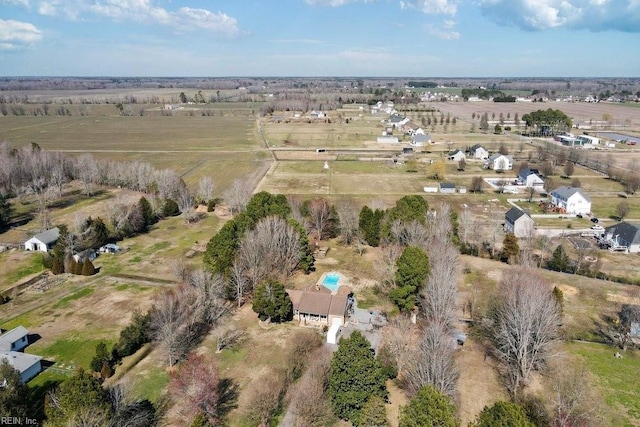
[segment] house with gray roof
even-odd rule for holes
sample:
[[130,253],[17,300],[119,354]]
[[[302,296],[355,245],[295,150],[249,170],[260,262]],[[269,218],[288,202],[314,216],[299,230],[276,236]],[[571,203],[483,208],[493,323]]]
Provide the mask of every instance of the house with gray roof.
[[19,326],[1,335],[0,336],[0,351],[20,351],[25,348],[28,344],[28,336],[29,332],[24,326]]
[[465,152],[459,149],[457,149],[448,153],[448,160],[452,161],[456,161],[458,162],[461,160],[465,160],[466,158]]
[[531,168],[525,167],[518,172],[518,181],[523,185],[529,188],[538,188],[543,187],[544,183],[544,178],[538,169]]
[[441,183],[440,184],[440,193],[445,194],[454,194],[456,191],[456,187],[455,183],[451,182],[443,182]]
[[42,357],[37,355],[28,354],[21,352],[28,344],[28,337],[29,331],[21,325],[0,336],[0,361],[5,358],[8,363],[20,373],[21,381],[25,383],[35,376],[41,371],[42,367],[41,363]]
[[513,233],[517,238],[527,237],[533,235],[535,226],[535,222],[528,213],[516,207],[514,207],[505,213],[505,218],[504,229],[506,233]]
[[571,215],[579,215],[577,214],[585,215],[591,212],[591,198],[579,188],[577,187],[562,186],[552,191],[550,195],[551,197],[551,204],[557,207],[561,213],[565,213]]
[[480,144],[476,144],[470,148],[469,151],[471,157],[475,159],[479,159],[484,160],[488,159],[489,155],[489,154],[488,150],[481,145]]
[[513,166],[513,157],[510,155],[505,155],[498,153],[489,156],[485,164],[485,168],[491,169],[497,171],[512,170]]
[[410,145],[415,146],[424,146],[427,144],[431,143],[431,139],[430,135],[421,133],[417,133],[413,135],[411,140]]
[[626,247],[628,253],[640,253],[640,223],[621,222],[619,223],[605,228],[604,233],[604,241],[614,248]]
[[52,249],[59,237],[60,233],[60,229],[56,227],[37,234],[27,240],[24,244],[25,249],[29,251],[37,251],[46,252],[51,249]]

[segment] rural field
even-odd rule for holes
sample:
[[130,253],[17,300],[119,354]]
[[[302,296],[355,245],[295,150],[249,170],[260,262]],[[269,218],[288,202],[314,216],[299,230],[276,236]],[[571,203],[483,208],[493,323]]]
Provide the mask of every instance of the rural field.
[[[135,104],[132,116],[120,116],[113,104],[72,105],[87,112],[85,116],[0,116],[0,139],[17,148],[35,143],[46,151],[59,151],[75,157],[87,153],[100,160],[148,162],[157,169],[173,169],[193,192],[203,176],[213,178],[215,197],[220,197],[238,182],[248,182],[254,194],[263,191],[298,200],[352,201],[358,209],[366,205],[390,209],[404,195],[422,195],[432,210],[445,202],[460,216],[466,210],[475,220],[480,240],[502,242],[504,215],[515,198],[520,206],[538,215],[539,201],[528,202],[525,195],[503,194],[485,184],[483,193],[425,194],[423,187],[436,187],[443,181],[470,188],[474,177],[514,180],[516,171],[499,174],[484,168],[482,161],[468,160],[464,166],[447,159],[447,152],[481,144],[493,152],[505,147],[517,163],[543,168],[538,152],[550,141],[535,138],[524,141],[516,134],[471,133],[472,113],[523,114],[542,108],[560,108],[575,120],[601,120],[605,113],[630,127],[629,133],[640,131],[640,108],[624,105],[572,103],[432,103],[427,106],[459,119],[456,125],[426,127],[436,143],[402,154],[411,137],[402,135],[402,144],[381,148],[375,141],[384,129],[383,116],[348,108],[329,112],[329,121],[294,120],[293,110],[262,117],[258,112],[264,103],[235,101],[190,105],[172,115],[164,115],[157,104]],[[120,254],[102,254],[93,261],[99,273],[86,277],[65,273],[53,276],[43,264],[43,255],[14,248],[0,253],[0,292],[12,299],[0,307],[0,329],[25,326],[37,338],[26,351],[43,356],[49,367],[28,384],[36,395],[68,378],[78,366],[88,370],[98,343],[114,345],[136,311],[147,312],[165,291],[178,288],[180,267],[203,268],[206,244],[231,217],[227,200],[221,200],[212,213],[200,208],[198,220],[188,222],[185,215],[165,217],[151,226],[148,231],[119,240]],[[624,353],[599,333],[605,318],[615,318],[624,304],[640,304],[640,287],[540,269],[547,282],[563,291],[562,341],[553,349],[561,362],[586,369],[595,398],[593,425],[640,425],[640,390],[632,379],[640,377],[640,350],[629,347]],[[483,257],[459,255],[456,270],[459,274],[455,307],[456,326],[469,337],[454,355],[460,374],[456,401],[462,426],[472,421],[485,406],[509,398],[499,362],[489,353],[490,343],[481,333],[480,321],[490,310],[508,263],[492,260],[486,252]],[[219,349],[215,330],[206,334],[194,351],[214,361],[220,377],[235,388],[235,399],[226,416],[228,425],[257,426],[252,414],[256,391],[284,365],[301,332],[320,332],[292,321],[280,324],[260,322],[249,301],[239,307],[230,302],[222,323],[242,332],[242,339],[229,348]],[[306,289],[319,281],[325,273],[339,271],[347,277],[361,309],[386,313],[391,319],[400,313],[382,287],[378,268],[386,255],[380,247],[345,245],[339,237],[313,241],[327,253],[316,258],[315,270],[306,275],[298,271],[286,280],[287,288]],[[162,404],[174,368],[168,368],[165,349],[150,342],[134,354],[123,359],[105,385],[126,384],[136,398]],[[558,185],[570,185],[576,178],[592,200],[592,212],[606,226],[618,222],[618,205],[622,200],[628,204],[627,221],[640,221],[640,195],[626,194],[624,184],[577,165],[571,177],[563,177],[563,165],[555,165],[553,180]],[[78,182],[67,183],[58,201],[50,206],[51,223],[71,225],[88,216],[107,219],[114,201],[137,202],[146,193],[102,186],[92,195],[84,195]],[[11,199],[12,220],[26,219],[0,235],[0,244],[18,245],[39,230],[37,199],[30,193]],[[43,92],[43,99],[93,99],[119,101],[132,97],[158,97],[169,103],[176,103],[181,89],[143,89],[134,91],[76,92],[64,96]],[[640,256],[595,249],[602,272],[640,282]],[[554,215],[535,219],[539,229],[571,230],[591,227],[590,219]],[[546,400],[550,409],[554,383],[552,372],[535,373],[525,388],[526,395]],[[391,380],[385,409],[392,426],[398,426],[399,407],[409,401],[400,381]],[[640,148],[627,146],[593,154],[625,168],[640,159]],[[562,244],[570,257],[583,255],[572,239],[564,235],[550,239],[551,248]],[[164,425],[179,425],[180,419],[174,408],[167,411]],[[269,425],[276,425],[287,416],[284,404],[273,414]],[[409,112],[417,123],[430,112]],[[469,316],[470,303],[480,315]],[[205,91],[206,98],[218,96],[214,91]],[[339,426],[351,424],[334,419]],[[221,96],[233,96],[231,89]]]

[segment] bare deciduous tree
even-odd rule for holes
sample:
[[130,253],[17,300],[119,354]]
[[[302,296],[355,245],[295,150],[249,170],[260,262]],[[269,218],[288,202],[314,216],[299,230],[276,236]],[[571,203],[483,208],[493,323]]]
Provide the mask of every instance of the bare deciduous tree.
[[238,329],[232,325],[226,325],[218,328],[212,333],[216,339],[216,353],[221,353],[223,349],[228,348],[236,344],[242,340],[245,335],[245,331]]
[[543,278],[533,270],[515,266],[504,273],[494,313],[494,324],[493,335],[497,357],[506,367],[506,382],[509,392],[515,396],[522,385],[528,381],[532,371],[544,367],[551,350],[558,337],[558,331],[561,320],[561,311],[549,285]]
[[315,351],[309,358],[309,365],[299,381],[295,383],[289,392],[289,398],[290,402],[289,409],[292,418],[291,427],[319,427],[327,425],[333,417],[327,394],[328,386],[328,376],[330,369],[332,353],[330,350],[323,347]]
[[[302,248],[299,233],[283,218],[276,216],[270,216],[259,221],[254,230],[247,231],[240,242],[235,267],[236,273],[241,273],[248,280],[251,287],[253,288],[268,277],[277,278],[286,278],[297,268],[300,258]],[[240,281],[235,282],[240,285]]]
[[228,206],[231,213],[236,214],[243,211],[246,207],[251,197],[252,191],[250,183],[246,180],[236,179],[230,187],[223,192],[222,196]]
[[437,323],[447,330],[451,330],[455,319],[456,300],[458,275],[457,262],[459,254],[457,249],[450,240],[440,240],[433,244],[430,249],[430,271],[426,284],[421,292],[420,304],[421,310],[428,321]]
[[336,202],[336,210],[338,218],[340,230],[340,234],[344,243],[349,246],[357,237],[359,225],[359,212],[355,203],[352,199],[341,198]]
[[413,332],[415,327],[408,316],[400,315],[392,318],[382,330],[382,346],[386,348],[395,359],[399,373],[404,372],[406,368],[412,362],[410,352]]
[[414,351],[411,358],[412,362],[407,368],[406,375],[410,393],[414,394],[423,386],[430,385],[444,394],[453,397],[456,392],[456,385],[459,374],[454,361],[455,348],[453,344],[453,338],[447,327],[436,322],[431,322],[423,330],[418,346]]
[[402,255],[403,247],[397,243],[391,243],[381,249],[381,260],[373,265],[380,284],[383,289],[391,289],[395,287],[395,276],[397,268],[396,264],[398,259]]
[[331,206],[326,199],[315,199],[309,203],[309,220],[310,230],[315,233],[318,240],[322,240],[328,237],[328,233],[333,225],[334,220]]
[[206,203],[214,198],[214,188],[215,188],[213,180],[210,176],[205,176],[200,179],[198,187],[197,196],[199,202]]
[[551,387],[553,394],[553,425],[559,427],[570,427],[600,425],[596,421],[599,417],[599,411],[600,403],[592,385],[590,372],[582,365],[576,365],[575,361],[564,361],[569,363],[564,363],[560,366],[554,366],[550,373]]
[[273,419],[280,407],[282,399],[286,390],[286,382],[284,373],[280,370],[272,370],[262,375],[262,377],[256,380],[258,385],[251,388],[249,399],[248,412],[249,418],[256,424],[262,426],[268,426],[270,421]]

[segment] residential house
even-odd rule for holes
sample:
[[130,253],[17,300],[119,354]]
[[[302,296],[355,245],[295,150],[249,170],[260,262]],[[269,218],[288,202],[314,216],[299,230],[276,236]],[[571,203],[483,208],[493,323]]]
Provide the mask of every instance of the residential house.
[[105,253],[114,254],[120,252],[121,248],[116,244],[112,243],[109,243],[99,248],[99,252],[101,253]]
[[322,119],[326,117],[326,115],[324,112],[320,111],[313,110],[310,114],[311,118],[318,119]]
[[389,119],[388,124],[392,125],[395,128],[401,128],[408,123],[409,123],[410,119],[405,117],[403,117],[397,114],[392,114]]
[[0,360],[6,359],[10,365],[19,372],[23,383],[27,382],[41,371],[41,363],[42,357],[21,352],[28,344],[28,337],[29,331],[21,325],[0,336]]
[[94,249],[90,248],[85,250],[84,250],[73,255],[73,259],[78,263],[83,263],[87,259],[92,262],[96,259],[98,255],[96,251]]
[[600,138],[588,135],[580,135],[576,137],[578,138],[576,139],[580,140],[581,144],[585,146],[592,145],[592,146],[597,145],[599,145],[600,141]]
[[620,312],[620,321],[622,325],[629,328],[629,334],[633,339],[640,338],[640,305],[623,304]]
[[512,170],[513,166],[513,157],[510,155],[505,155],[497,153],[490,156],[485,164],[485,168],[491,169],[497,171],[501,171]]
[[448,160],[453,161],[459,162],[461,160],[465,160],[466,158],[464,151],[457,149],[447,154],[449,155],[448,156]]
[[410,145],[417,147],[421,146],[425,146],[427,144],[431,143],[431,139],[430,135],[422,133],[415,133],[412,137],[411,142],[410,140]]
[[577,214],[585,215],[591,213],[591,200],[589,196],[584,193],[581,189],[576,187],[564,186],[557,188],[551,192],[551,204],[555,206],[563,213],[571,215],[579,215]]
[[640,253],[640,223],[620,222],[620,223],[604,228],[604,240],[610,248],[626,248],[626,251],[630,253]]
[[525,167],[518,172],[518,180],[520,184],[526,187],[531,188],[541,188],[544,184],[544,177],[540,173],[538,169],[528,168],[530,167]]
[[517,238],[527,237],[533,235],[535,226],[535,222],[528,213],[516,207],[514,207],[505,213],[505,219],[504,230],[508,233],[513,233]]
[[52,249],[59,237],[60,233],[59,229],[56,227],[35,235],[26,241],[24,244],[25,249],[31,251],[37,251],[46,252],[50,249]]
[[339,291],[335,294],[325,292],[321,292],[302,290],[288,289],[286,290],[292,302],[294,319],[305,325],[316,326],[328,326],[338,324],[342,326],[346,324],[348,316],[349,304],[349,293]]
[[484,160],[488,159],[489,155],[489,152],[482,145],[478,144],[477,144],[473,146],[472,146],[469,151],[470,152],[470,156],[475,159],[480,159]]
[[455,183],[449,182],[443,182],[441,183],[440,184],[440,193],[447,194],[453,194],[456,192],[456,188]]
[[42,369],[41,360],[43,360],[41,356],[12,351],[0,351],[0,360],[6,359],[10,365],[20,373],[22,383],[25,383],[37,375]]
[[20,351],[24,349],[28,344],[28,335],[29,331],[23,326],[19,326],[1,335],[0,336],[0,351]]

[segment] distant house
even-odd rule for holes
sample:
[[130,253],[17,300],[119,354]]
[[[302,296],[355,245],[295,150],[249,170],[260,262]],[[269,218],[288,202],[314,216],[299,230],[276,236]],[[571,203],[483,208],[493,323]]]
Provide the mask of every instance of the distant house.
[[478,144],[472,146],[469,151],[472,158],[476,159],[487,160],[489,156],[489,152],[482,145]]
[[26,241],[24,245],[25,249],[31,251],[37,251],[46,252],[51,249],[52,249],[59,237],[60,233],[59,229],[56,227],[35,235],[31,238]]
[[73,255],[73,259],[77,262],[79,263],[83,263],[87,259],[92,262],[93,261],[97,258],[97,252],[93,249],[90,248],[83,251],[77,253]]
[[397,114],[392,114],[389,119],[388,123],[394,127],[395,128],[401,128],[408,123],[409,123],[410,119],[405,117],[403,117]]
[[293,308],[294,319],[306,325],[321,326],[328,326],[338,324],[341,326],[346,324],[348,315],[348,294],[340,292],[334,295],[330,293],[303,290],[287,289],[287,292],[292,302]]
[[326,117],[326,115],[324,112],[320,111],[313,110],[310,114],[311,117],[317,119],[322,119]]
[[440,193],[447,194],[453,194],[456,192],[456,188],[455,183],[449,182],[443,182],[441,183],[440,184]]
[[584,215],[591,212],[591,200],[589,196],[584,193],[581,189],[576,187],[563,186],[558,188],[557,188],[551,192],[551,204],[557,207],[561,212],[573,215],[581,214]]
[[465,153],[461,150],[458,149],[448,153],[448,160],[457,162],[461,160],[465,160],[467,158],[466,157]]
[[629,253],[640,253],[640,223],[620,222],[620,223],[604,228],[604,239],[610,247],[625,247]]
[[41,363],[42,357],[21,352],[28,344],[28,337],[29,331],[21,325],[0,336],[0,360],[6,359],[10,365],[19,372],[23,383],[27,382],[41,371]]
[[485,167],[496,171],[501,171],[512,170],[513,166],[513,160],[512,156],[508,155],[504,155],[497,153],[489,157],[488,158],[486,164],[485,162]]
[[633,338],[640,338],[640,305],[623,304],[620,313],[620,322],[625,326],[629,328],[629,335]]
[[576,137],[581,141],[582,145],[599,145],[600,143],[600,138],[588,135],[580,135]]
[[515,207],[514,207],[505,213],[505,219],[504,230],[508,233],[512,233],[518,238],[530,236],[533,234],[535,223],[529,214]]
[[109,243],[99,248],[99,252],[101,253],[105,253],[114,254],[120,252],[121,248],[116,244],[112,243]]
[[520,170],[518,174],[518,181],[523,185],[529,188],[533,187],[534,188],[542,187],[544,184],[544,178],[540,173],[538,169],[534,169],[527,167]]
[[415,133],[412,138],[409,144],[416,147],[420,146],[424,146],[430,143],[431,143],[431,139],[430,135],[422,133]]
[[24,349],[28,344],[28,336],[29,332],[24,326],[19,326],[1,335],[0,336],[0,351],[20,351]]

